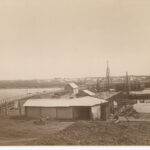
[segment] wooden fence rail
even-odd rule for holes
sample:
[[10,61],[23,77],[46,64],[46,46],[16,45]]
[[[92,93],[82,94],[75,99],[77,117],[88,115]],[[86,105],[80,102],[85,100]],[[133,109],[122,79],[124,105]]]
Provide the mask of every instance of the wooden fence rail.
[[17,100],[19,103],[20,100],[32,98],[34,96],[38,96],[39,95],[51,93],[50,91],[47,91],[43,93],[43,91],[41,92],[29,94],[27,94],[16,96],[10,97],[8,98],[0,99],[0,114],[1,116],[6,115],[7,117],[8,113],[8,110],[15,107],[14,106],[14,105]]

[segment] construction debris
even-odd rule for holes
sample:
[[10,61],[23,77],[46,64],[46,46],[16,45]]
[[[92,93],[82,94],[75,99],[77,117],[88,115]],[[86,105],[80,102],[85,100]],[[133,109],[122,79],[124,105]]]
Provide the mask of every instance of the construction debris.
[[119,113],[120,116],[124,116],[129,117],[131,116],[135,118],[139,118],[139,115],[133,107],[132,105],[130,105],[126,106],[126,107],[123,111]]

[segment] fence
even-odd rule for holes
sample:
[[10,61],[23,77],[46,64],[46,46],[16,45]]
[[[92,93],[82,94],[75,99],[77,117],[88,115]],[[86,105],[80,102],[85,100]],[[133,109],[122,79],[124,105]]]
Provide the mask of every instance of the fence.
[[15,103],[18,102],[18,105],[19,115],[21,115],[21,110],[20,101],[26,99],[32,98],[34,96],[38,96],[38,95],[51,93],[51,91],[45,91],[43,92],[43,91],[41,92],[33,93],[21,95],[7,98],[3,99],[0,100],[0,116],[7,116],[9,112],[9,110],[13,109],[15,107]]

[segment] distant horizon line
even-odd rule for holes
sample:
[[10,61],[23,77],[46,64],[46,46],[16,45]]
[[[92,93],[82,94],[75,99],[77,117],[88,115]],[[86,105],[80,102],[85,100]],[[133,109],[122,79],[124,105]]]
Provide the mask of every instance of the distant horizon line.
[[[0,79],[0,81],[12,81],[23,80],[21,81],[25,80],[23,81],[28,80],[45,80],[58,79],[58,78],[61,79],[73,79],[88,78],[103,78],[106,76],[86,76],[82,77],[58,77],[44,78],[37,78],[23,79],[18,79],[20,78],[16,79]],[[135,76],[139,77],[142,76],[140,77],[144,76],[146,77],[150,76],[150,75],[142,75],[128,74],[128,76]],[[125,77],[126,75],[127,74],[123,75],[119,75],[109,76],[112,77]]]

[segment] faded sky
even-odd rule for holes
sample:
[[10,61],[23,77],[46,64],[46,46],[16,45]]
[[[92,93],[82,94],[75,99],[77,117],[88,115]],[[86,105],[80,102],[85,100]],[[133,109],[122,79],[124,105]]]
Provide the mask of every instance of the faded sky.
[[0,0],[0,79],[27,79],[40,78],[63,77],[73,77],[96,76],[104,76],[106,68],[106,61],[109,60],[111,75],[124,75],[127,70],[131,74],[142,74],[150,75],[150,0]]

